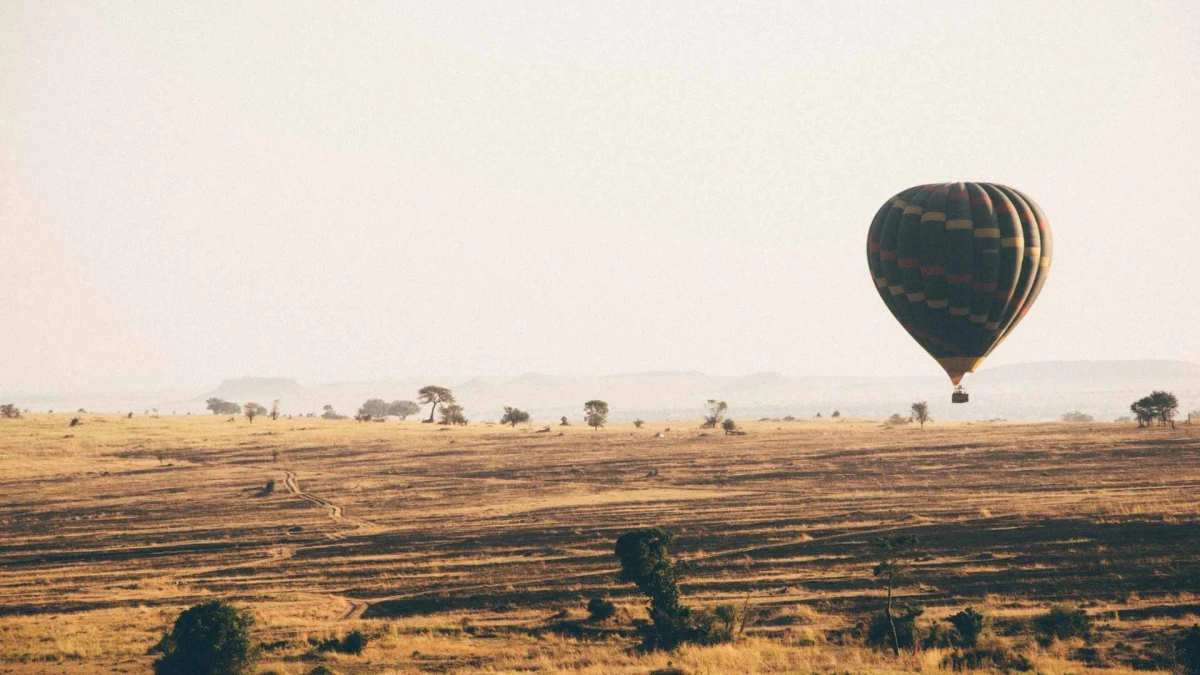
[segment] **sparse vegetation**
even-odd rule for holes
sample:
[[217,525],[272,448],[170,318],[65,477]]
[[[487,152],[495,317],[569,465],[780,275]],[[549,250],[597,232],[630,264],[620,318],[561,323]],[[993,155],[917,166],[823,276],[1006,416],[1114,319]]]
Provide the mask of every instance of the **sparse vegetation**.
[[645,422],[642,419],[638,418],[633,421],[635,428],[640,429],[642,428]]
[[609,408],[606,402],[599,400],[589,400],[584,405],[584,413],[587,424],[597,430],[606,423],[609,412]]
[[913,420],[911,416],[906,416],[896,413],[888,418],[885,424],[889,426],[902,426],[911,423]]
[[0,418],[11,419],[16,419],[21,417],[21,412],[15,404],[4,404],[0,406]]
[[[637,433],[570,434],[555,440],[476,426],[449,434],[419,426],[396,430],[308,419],[242,426],[209,416],[124,420],[124,414],[90,414],[76,440],[62,441],[67,415],[6,421],[0,437],[0,470],[8,497],[0,507],[9,550],[0,581],[24,590],[0,632],[0,662],[29,673],[51,668],[83,673],[148,670],[154,657],[140,655],[162,626],[186,607],[191,588],[209,588],[254,610],[265,655],[256,672],[306,672],[319,662],[343,672],[569,672],[586,666],[596,673],[644,674],[671,662],[688,673],[933,672],[957,668],[1085,674],[1183,668],[1182,640],[1191,624],[1195,505],[1188,488],[1199,442],[1189,431],[1163,439],[1126,426],[982,425],[940,421],[920,437],[880,429],[877,421],[843,419],[836,432],[819,422],[742,421],[764,443],[723,444],[677,432],[665,443]],[[584,552],[611,523],[651,522],[666,513],[676,533],[681,648],[667,654],[626,650],[654,627],[645,610],[652,600],[611,579],[612,562]],[[921,582],[897,580],[893,595],[897,637],[884,609],[885,579],[869,588],[863,565],[874,550],[860,545],[882,531],[922,536],[912,568]],[[1094,615],[1090,642],[1047,637],[1035,620],[1066,596]],[[371,640],[361,659],[315,645],[334,638],[340,646],[355,627]],[[1014,449],[1056,448],[1055,452],[1009,462]],[[803,531],[780,526],[780,514],[803,513]],[[616,603],[614,616],[595,621],[592,610],[602,601]],[[946,494],[934,514],[923,510],[931,490]],[[168,453],[180,469],[146,470]],[[410,534],[421,547],[387,553]],[[463,517],[483,509],[517,517]],[[62,560],[71,560],[72,575],[56,575]],[[401,505],[419,499],[421,518]],[[1139,485],[1136,498],[1112,487]],[[1096,472],[1093,457],[1105,457],[1105,472]],[[738,616],[754,606],[752,622]]]
[[1094,422],[1095,421],[1093,416],[1079,411],[1072,411],[1063,414],[1061,417],[1061,422],[1074,423]]
[[273,420],[278,420],[280,413],[280,399],[273,399],[271,407],[269,414],[268,412],[269,417]]
[[332,405],[328,405],[323,406],[323,412],[321,416],[323,419],[334,420],[339,420],[346,419],[346,417],[337,413]]
[[722,427],[726,435],[733,434],[737,429],[737,425],[735,421],[731,419],[725,419],[722,423]]

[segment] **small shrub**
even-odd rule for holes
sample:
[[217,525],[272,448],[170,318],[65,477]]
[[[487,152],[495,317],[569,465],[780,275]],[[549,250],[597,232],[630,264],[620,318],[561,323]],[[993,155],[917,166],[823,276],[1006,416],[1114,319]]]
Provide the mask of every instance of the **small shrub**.
[[1081,608],[1072,609],[1065,606],[1055,605],[1049,612],[1034,619],[1034,627],[1039,634],[1048,640],[1076,638],[1091,639],[1094,620]]
[[12,419],[21,418],[21,412],[15,404],[4,404],[0,406],[0,417]]
[[912,421],[910,417],[897,414],[892,414],[885,423],[890,426],[900,426],[908,424]]
[[80,424],[81,422],[81,418],[77,417],[73,417],[70,421],[69,425],[70,427],[74,427]]
[[[924,612],[920,607],[898,603],[893,608],[893,615],[898,640],[897,649],[912,649],[917,643],[918,632],[915,620]],[[885,612],[880,612],[871,618],[867,631],[867,641],[870,646],[891,648],[892,644],[892,630]]]
[[1200,675],[1200,625],[1194,624],[1176,646],[1176,658],[1180,668],[1185,675]]
[[341,639],[335,636],[321,640],[310,638],[310,643],[314,645],[318,652],[336,652],[345,654],[360,655],[367,645],[369,638],[360,630],[354,630]]
[[264,495],[268,495],[272,494],[275,490],[276,484],[274,479],[269,479],[263,487],[262,492]]
[[639,418],[639,419],[634,420],[633,423],[636,428],[640,429],[642,428],[644,424],[644,420],[643,420]]
[[985,627],[986,616],[969,607],[949,617],[948,621],[953,625],[961,645],[968,647],[975,647]]
[[966,670],[981,670],[994,669],[1004,671],[1028,672],[1034,669],[1034,665],[1025,655],[1017,653],[1006,645],[996,644],[990,646],[956,650],[943,661],[943,666],[957,671]]
[[714,608],[713,614],[719,624],[720,634],[715,636],[719,638],[717,642],[726,642],[731,641],[740,630],[745,617],[744,609],[733,604],[721,604]]
[[342,641],[342,647],[339,651],[346,654],[359,655],[363,652],[368,643],[368,637],[360,630],[354,630],[344,637]]
[[603,621],[613,616],[616,612],[616,606],[610,601],[606,599],[598,597],[594,597],[589,600],[587,604],[587,610],[589,614],[589,620],[594,621]]
[[1071,423],[1075,423],[1094,422],[1094,416],[1078,411],[1072,411],[1063,414],[1061,417],[1061,421]]

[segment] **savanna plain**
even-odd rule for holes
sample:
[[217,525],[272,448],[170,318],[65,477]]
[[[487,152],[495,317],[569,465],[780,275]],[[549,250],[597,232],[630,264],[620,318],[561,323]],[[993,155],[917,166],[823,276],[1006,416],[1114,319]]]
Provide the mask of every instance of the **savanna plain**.
[[[1133,424],[930,423],[889,426],[868,419],[766,420],[742,424],[745,436],[700,429],[699,420],[602,427],[480,424],[450,428],[415,421],[378,423],[306,418],[81,415],[35,414],[0,422],[0,673],[148,673],[153,656],[147,654],[184,608],[217,597],[251,610],[263,652],[259,671],[304,674],[321,665],[336,673],[547,673],[644,674],[670,667],[686,673],[936,672],[953,668],[950,646],[918,646],[899,655],[865,644],[864,627],[885,603],[871,540],[886,535],[917,535],[920,552],[895,590],[900,600],[924,608],[917,622],[928,628],[969,605],[988,617],[988,644],[1023,656],[1030,673],[1166,671],[1161,642],[1195,623],[1200,612],[1200,425],[1137,430]],[[673,554],[689,564],[681,585],[684,602],[699,608],[730,602],[748,612],[744,628],[732,643],[642,654],[630,624],[646,614],[646,599],[618,578],[614,542],[625,531],[659,525],[675,534]],[[1081,608],[1096,622],[1092,637],[1045,640],[1030,625],[1053,605]],[[370,638],[360,655],[318,651],[313,642],[356,630]],[[604,620],[590,619],[585,605],[595,597],[611,598],[617,614]]]

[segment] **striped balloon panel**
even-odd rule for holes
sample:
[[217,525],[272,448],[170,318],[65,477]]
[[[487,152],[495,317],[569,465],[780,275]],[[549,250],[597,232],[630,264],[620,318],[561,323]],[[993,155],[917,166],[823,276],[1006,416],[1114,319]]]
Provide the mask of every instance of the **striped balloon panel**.
[[912,337],[942,365],[956,385],[965,372],[973,372],[1023,317],[1044,286],[1052,255],[1050,227],[1042,211],[1031,198],[1009,187],[986,183],[948,183],[917,186],[901,192],[884,203],[873,218],[868,234],[867,255],[872,280],[886,306]]

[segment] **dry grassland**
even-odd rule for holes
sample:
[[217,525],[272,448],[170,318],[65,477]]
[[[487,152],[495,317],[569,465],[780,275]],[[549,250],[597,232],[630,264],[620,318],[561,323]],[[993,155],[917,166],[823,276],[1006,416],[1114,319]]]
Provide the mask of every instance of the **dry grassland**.
[[[1124,672],[1162,632],[1197,621],[1200,595],[1200,427],[1139,431],[1127,425],[936,424],[888,429],[875,422],[844,420],[749,423],[744,437],[701,432],[696,421],[605,428],[472,426],[450,430],[414,422],[359,423],[305,418],[227,422],[225,416],[135,417],[84,415],[82,425],[68,429],[69,415],[34,415],[0,424],[0,673],[146,672],[152,658],[144,654],[182,608],[219,596],[253,608],[266,651],[263,668],[296,674],[322,663],[341,673],[510,672],[643,674],[672,662],[692,673],[877,672],[937,671],[945,653],[931,649],[895,659],[861,645],[851,628],[879,606],[881,590],[872,578],[869,539],[887,531],[919,534],[926,554],[901,592],[922,602],[931,621],[970,604],[998,618],[997,632],[1045,673]],[[735,644],[644,656],[633,651],[628,619],[644,614],[643,601],[614,579],[613,542],[623,531],[660,524],[677,534],[678,554],[697,566],[683,587],[690,603],[748,602],[755,614],[747,636]],[[1081,643],[1040,647],[1017,630],[1021,621],[1057,602],[1083,604],[1102,624],[1090,664],[1081,661]],[[362,657],[315,655],[305,639],[363,628],[373,639]],[[561,635],[548,628],[563,617],[582,619],[587,598],[609,594],[621,608],[616,620]],[[273,478],[273,495],[259,490]]]

